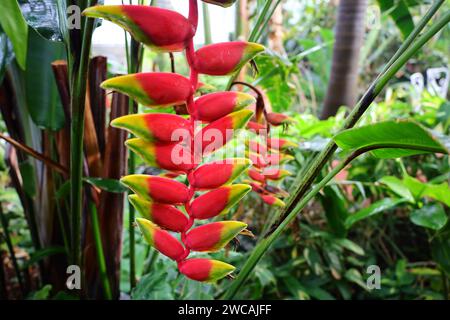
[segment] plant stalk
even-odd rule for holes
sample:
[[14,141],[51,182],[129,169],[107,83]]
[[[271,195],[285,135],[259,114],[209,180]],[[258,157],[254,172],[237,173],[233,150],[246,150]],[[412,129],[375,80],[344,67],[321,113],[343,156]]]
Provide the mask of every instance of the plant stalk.
[[[83,195],[83,185],[82,181],[83,165],[83,147],[84,125],[86,95],[89,59],[90,50],[92,39],[92,34],[94,29],[95,19],[85,19],[82,38],[82,43],[80,59],[74,78],[72,86],[71,103],[72,120],[71,125],[71,151],[70,172],[71,198],[70,196],[71,219],[71,263],[81,267],[82,262],[81,251],[81,228]],[[97,1],[93,0],[88,4],[95,5]]]
[[203,2],[202,4],[203,16],[204,30],[205,44],[207,45],[212,43],[211,29],[210,18],[209,9],[207,4]]
[[99,220],[96,206],[94,202],[90,201],[89,207],[90,206],[92,225],[92,231],[94,238],[97,255],[97,258],[100,276],[102,283],[104,292],[104,296],[105,296],[107,300],[112,300],[112,296],[110,284],[107,273],[105,258],[103,249],[102,238],[100,228]]

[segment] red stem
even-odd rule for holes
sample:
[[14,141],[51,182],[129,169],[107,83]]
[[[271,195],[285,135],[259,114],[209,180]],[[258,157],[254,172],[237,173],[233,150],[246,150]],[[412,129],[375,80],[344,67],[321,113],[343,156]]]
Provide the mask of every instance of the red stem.
[[[187,110],[190,116],[191,128],[191,152],[195,152],[194,140],[195,132],[195,121],[196,117],[194,97],[198,84],[198,73],[195,69],[195,51],[193,37],[189,42],[186,48],[186,57],[190,70],[190,80],[192,88],[191,93],[187,101]],[[185,245],[186,234],[194,224],[195,220],[190,214],[190,203],[195,194],[195,189],[193,186],[194,182],[192,173],[195,169],[195,168],[186,173],[187,174],[189,185],[189,200],[185,205],[185,209],[190,218],[185,230],[181,234],[181,240]],[[189,5],[189,20],[196,31],[198,23],[198,7],[197,0],[190,0]],[[178,262],[178,264],[187,258],[190,253],[190,249],[185,246],[185,250],[184,254]],[[197,160],[195,154],[193,160]]]

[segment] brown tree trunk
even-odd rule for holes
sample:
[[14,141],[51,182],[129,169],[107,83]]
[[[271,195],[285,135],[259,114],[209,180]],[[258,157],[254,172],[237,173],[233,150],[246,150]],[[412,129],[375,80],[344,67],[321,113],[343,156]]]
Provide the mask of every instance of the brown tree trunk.
[[343,106],[354,107],[357,97],[357,86],[360,51],[362,46],[365,27],[365,15],[368,4],[368,0],[341,0],[338,9],[333,56],[330,78],[321,118],[325,119],[336,114],[339,107]]

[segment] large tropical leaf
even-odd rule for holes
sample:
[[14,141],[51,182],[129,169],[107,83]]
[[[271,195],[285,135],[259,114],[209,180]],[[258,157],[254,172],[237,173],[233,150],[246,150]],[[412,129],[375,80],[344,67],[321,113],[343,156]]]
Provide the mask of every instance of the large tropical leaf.
[[29,35],[29,49],[27,57],[26,88],[26,96],[29,112],[33,120],[39,127],[55,131],[63,127],[65,119],[63,109],[60,100],[51,66],[52,61],[66,57],[64,54],[65,50],[63,44],[49,41],[41,37],[37,32],[30,28]]
[[6,68],[9,64],[14,58],[14,53],[11,41],[9,39],[0,26],[0,84],[2,83],[4,75]]
[[365,208],[348,217],[345,222],[345,227],[349,228],[355,223],[361,220],[365,219],[369,217],[386,211],[393,208],[401,203],[405,202],[405,199],[398,199],[386,198],[376,202]]
[[377,0],[381,10],[383,14],[388,14],[394,21],[396,25],[402,34],[403,38],[405,38],[411,33],[414,28],[414,23],[413,18],[409,10],[410,2],[403,0]]
[[336,144],[345,151],[370,151],[375,157],[382,158],[395,158],[420,154],[429,153],[441,153],[448,154],[449,152],[442,139],[414,121],[406,120],[398,121],[387,121],[342,131],[334,137]]
[[2,5],[0,11],[0,25],[8,36],[12,43],[17,61],[20,67],[25,71],[26,65],[27,46],[28,32],[28,27],[26,22],[22,14],[19,6],[16,0],[3,0]]

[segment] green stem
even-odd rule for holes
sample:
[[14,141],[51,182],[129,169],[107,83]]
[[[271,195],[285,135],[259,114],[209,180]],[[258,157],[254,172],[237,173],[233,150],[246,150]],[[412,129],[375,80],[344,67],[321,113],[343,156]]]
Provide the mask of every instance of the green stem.
[[[84,117],[87,82],[87,75],[89,60],[89,56],[92,39],[92,35],[94,28],[95,19],[85,19],[82,40],[82,46],[79,64],[76,71],[72,87],[71,102],[72,121],[71,126],[71,154],[70,169],[71,201],[70,205],[71,209],[71,244],[72,248],[71,263],[81,267],[82,262],[81,251],[81,232],[83,183],[82,182],[83,156]],[[93,0],[89,3],[93,5],[98,1]]]
[[264,30],[268,24],[270,20],[276,9],[281,2],[281,0],[277,0],[276,4],[272,7],[269,13],[264,21],[261,26],[256,36],[255,35],[255,39],[260,39]]
[[[380,76],[374,81],[347,118],[342,129],[343,130],[351,128],[356,124],[377,96],[383,89],[387,83],[410,58],[418,51],[441,29],[450,21],[450,12],[446,12],[440,19],[414,42],[412,46],[404,51],[395,62],[392,63],[385,73]],[[281,211],[281,216],[285,217],[290,210],[292,210],[294,204],[297,203],[309,188],[317,176],[320,171],[335,151],[337,147],[332,139],[320,154],[316,156],[309,167],[301,183],[292,194],[288,201],[286,207]]]
[[[323,151],[318,155],[306,173],[305,177],[287,206],[286,214],[276,228],[265,238],[257,245],[242,269],[237,278],[223,297],[225,299],[232,299],[236,293],[269,247],[281,234],[289,224],[303,208],[336,174],[361,153],[373,150],[366,148],[354,153],[336,167],[312,189],[309,193],[305,194],[337,147],[334,141],[330,141]],[[413,55],[442,28],[450,22],[450,11],[448,11],[431,27],[398,58],[379,79],[372,84],[361,100],[353,110],[344,125],[344,130],[354,126],[386,84],[394,75],[408,60]]]
[[[262,10],[257,19],[248,39],[249,42],[253,42],[258,41],[259,38],[257,37],[263,23],[267,16],[267,19],[270,19],[271,15],[268,16],[267,15],[268,12],[272,3],[272,1],[271,0],[267,0]],[[227,90],[230,90],[232,83],[234,82],[238,75],[241,69],[240,69],[234,73],[230,78],[227,85]]]
[[212,43],[211,29],[210,20],[210,16],[208,6],[207,4],[203,2],[202,4],[203,14],[204,30],[205,44],[207,45]]
[[100,276],[102,283],[104,291],[104,295],[107,300],[112,300],[112,296],[109,279],[108,278],[105,259],[104,254],[101,234],[97,209],[94,202],[90,201],[90,207],[92,226],[92,230],[97,254],[97,258]]

